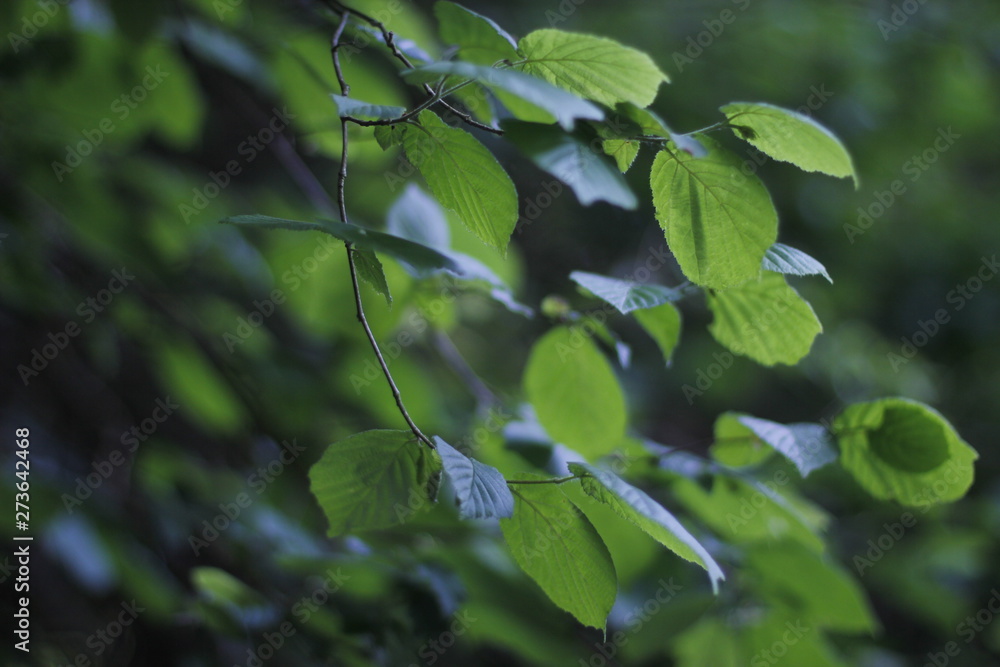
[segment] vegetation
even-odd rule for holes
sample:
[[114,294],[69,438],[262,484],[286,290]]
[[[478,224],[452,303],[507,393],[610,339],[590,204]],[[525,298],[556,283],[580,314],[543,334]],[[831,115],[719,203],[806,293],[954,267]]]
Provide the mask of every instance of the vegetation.
[[[868,199],[869,177],[817,113],[833,95],[821,84],[798,106],[772,82],[758,93],[727,68],[710,86],[689,76],[752,9],[735,2],[670,54],[640,51],[616,22],[574,29],[591,8],[567,2],[545,13],[496,8],[525,34],[519,40],[484,13],[441,1],[425,14],[402,2],[306,3],[301,9],[188,0],[148,11],[117,2],[79,6],[25,2],[4,10],[12,29],[2,67],[12,100],[2,104],[7,231],[0,239],[1,296],[11,333],[8,423],[31,442],[31,497],[39,567],[54,574],[32,580],[32,654],[10,651],[23,664],[464,664],[891,665],[908,655],[937,664],[974,664],[998,645],[992,625],[987,505],[969,494],[980,456],[935,404],[935,370],[919,356],[936,348],[951,325],[977,332],[978,293],[997,271],[986,244],[978,246],[968,276],[925,308],[896,345],[869,311],[887,285],[861,288],[866,263],[845,253],[880,253],[877,222],[895,215],[910,190],[943,199],[948,190],[924,175],[968,130],[943,126]],[[739,98],[779,97],[779,102],[700,103],[729,84]],[[690,104],[664,104],[666,88],[677,88]],[[968,358],[953,360],[976,381]],[[930,627],[916,644],[900,638]],[[856,214],[835,201],[860,200]]]

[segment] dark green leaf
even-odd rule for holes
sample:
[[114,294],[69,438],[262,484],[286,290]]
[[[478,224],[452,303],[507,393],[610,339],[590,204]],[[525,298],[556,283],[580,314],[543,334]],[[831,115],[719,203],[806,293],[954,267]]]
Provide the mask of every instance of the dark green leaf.
[[359,277],[378,293],[383,295],[390,308],[392,304],[392,297],[387,282],[382,265],[375,253],[369,250],[360,250],[354,247],[352,251]]
[[436,477],[440,477],[441,463],[436,453],[415,439],[410,431],[374,430],[356,434],[329,446],[309,472],[311,489],[329,521],[329,536],[335,536],[356,531],[386,528],[404,522],[414,511],[413,498],[418,498],[426,505],[435,501],[431,492]]
[[434,12],[439,24],[439,34],[444,43],[459,46],[459,57],[469,62],[491,66],[500,61],[506,60],[513,61],[519,59],[514,39],[492,20],[455,3],[442,1],[435,4]]
[[219,222],[246,227],[254,227],[270,229],[285,229],[299,231],[321,231],[351,244],[357,249],[383,253],[417,268],[424,270],[446,269],[461,274],[461,268],[449,257],[435,250],[403,238],[335,220],[322,220],[318,222],[310,222],[291,220],[259,215],[240,215],[223,219]]

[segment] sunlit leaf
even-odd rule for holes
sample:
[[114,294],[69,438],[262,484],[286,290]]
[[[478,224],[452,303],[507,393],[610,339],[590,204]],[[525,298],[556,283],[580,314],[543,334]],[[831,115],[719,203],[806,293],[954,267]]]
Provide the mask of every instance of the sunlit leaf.
[[486,244],[505,254],[509,239],[518,219],[518,205],[517,194],[510,178],[487,148],[465,130],[449,127],[432,112],[424,110],[419,116],[420,126],[408,125],[403,129],[403,144],[407,157],[420,171],[437,200],[446,208],[455,211],[461,221]]
[[664,231],[667,242],[686,276],[697,284],[718,289],[734,286],[759,277],[764,253],[775,241],[777,234],[777,215],[767,190],[756,176],[747,176],[740,172],[741,162],[737,157],[708,139],[699,139],[710,151],[707,156],[698,158],[680,150],[663,150],[655,157],[650,179],[657,219]]
[[655,99],[660,83],[670,80],[645,53],[606,38],[551,29],[541,29],[526,35],[518,44],[527,61],[522,67],[524,71],[586,98],[611,106],[619,102],[631,102],[641,107],[649,105]]
[[725,575],[710,554],[670,512],[642,491],[629,484],[613,473],[582,463],[569,463],[571,473],[582,476],[581,483],[583,490],[589,495],[612,508],[619,516],[633,523],[659,542],[684,559],[702,566],[708,572],[713,591],[717,592],[719,582],[725,579]]
[[715,318],[709,328],[714,338],[733,352],[769,366],[778,363],[793,365],[807,355],[817,335],[822,332],[822,327],[810,305],[789,286],[781,274],[765,271],[761,278],[730,289],[718,291],[708,296],[708,304]]
[[732,103],[721,107],[736,135],[775,159],[791,163],[806,171],[820,172],[837,177],[853,177],[857,186],[858,178],[847,150],[832,132],[808,116],[786,109],[763,103]]
[[963,497],[972,484],[974,472],[972,462],[978,458],[976,451],[962,439],[946,419],[928,406],[904,398],[887,398],[848,406],[834,422],[833,431],[840,447],[842,465],[871,495],[884,500],[893,499],[905,505],[922,507],[956,500]]
[[[586,516],[553,484],[522,484],[511,487],[516,501],[513,517],[499,521],[505,539],[516,562],[542,589],[556,605],[572,614],[583,624],[603,630],[617,593],[617,580],[613,562],[605,544]],[[524,481],[538,481],[544,478],[532,475],[521,475]]]
[[523,383],[528,398],[534,407],[539,420],[553,440],[560,442],[589,458],[595,458],[609,453],[617,447],[625,434],[626,410],[624,396],[610,365],[587,334],[585,329],[560,326],[551,330],[534,345],[525,369]]

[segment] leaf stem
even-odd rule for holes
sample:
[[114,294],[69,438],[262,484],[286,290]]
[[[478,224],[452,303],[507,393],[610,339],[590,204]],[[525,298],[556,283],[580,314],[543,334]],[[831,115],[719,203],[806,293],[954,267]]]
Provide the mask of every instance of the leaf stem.
[[506,480],[507,485],[520,485],[543,484],[560,484],[577,479],[581,479],[583,476],[572,475],[571,476],[541,480]]
[[[405,407],[399,390],[393,378],[365,315],[354,254],[354,249],[350,243],[345,243],[356,309],[357,318],[362,326],[392,393],[397,407],[413,434],[432,449],[436,446],[419,428],[413,420]],[[346,209],[345,187],[348,170],[348,155],[349,145],[346,119],[341,119],[342,147],[341,159],[337,182],[337,204],[341,219],[344,223],[349,222]],[[334,69],[343,97],[349,97],[350,87],[344,78],[339,56],[340,41],[349,19],[349,13],[344,11],[331,42],[331,51]]]
[[[391,51],[393,56],[407,68],[412,69],[414,66],[407,56],[400,50],[395,40],[395,34],[387,29],[382,22],[365,13],[347,6],[338,0],[329,0],[334,9],[341,12],[343,16],[350,14],[380,31],[386,45]],[[473,119],[470,114],[461,111],[442,99],[446,95],[437,95],[429,84],[424,84],[423,88],[432,99],[426,106],[420,107],[419,110],[438,102],[462,121],[467,124],[478,129],[499,135],[503,134],[502,130],[490,126]],[[371,123],[377,125],[390,123]],[[367,123],[362,122],[357,124],[364,125]]]

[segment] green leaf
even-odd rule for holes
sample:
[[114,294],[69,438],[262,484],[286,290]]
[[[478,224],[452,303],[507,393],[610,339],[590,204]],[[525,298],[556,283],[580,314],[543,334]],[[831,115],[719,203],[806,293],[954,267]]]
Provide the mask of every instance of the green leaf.
[[[751,483],[747,481],[716,475],[711,483],[710,491],[693,479],[679,479],[672,485],[672,493],[692,514],[706,524],[726,543],[735,544],[772,543],[777,540],[790,539],[802,544],[812,550],[821,552],[826,546],[818,533],[825,525],[824,514],[818,522],[811,520],[808,512],[802,512],[784,496],[776,491],[777,481]],[[788,475],[776,478],[787,484],[791,480]]]
[[676,299],[680,296],[676,290],[661,285],[641,283],[607,277],[603,275],[580,271],[574,271],[568,277],[579,285],[614,307],[624,315],[636,310],[652,308]]
[[806,171],[823,173],[837,177],[852,177],[858,186],[858,177],[846,148],[832,132],[808,116],[772,105],[759,103],[731,103],[719,109],[726,115],[735,134],[774,159],[791,163]]
[[359,277],[385,298],[387,303],[391,308],[392,298],[387,282],[382,265],[375,253],[369,250],[360,250],[354,247],[352,251]]
[[779,452],[795,465],[803,477],[813,471],[837,460],[838,454],[825,427],[819,424],[807,423],[798,423],[785,425],[747,415],[737,416],[737,420],[750,429],[763,441]]
[[665,303],[652,308],[638,310],[634,312],[634,316],[639,323],[654,340],[662,352],[666,365],[670,365],[673,352],[679,341],[681,330],[681,316],[679,310],[671,303]]
[[390,119],[397,118],[406,112],[405,108],[392,106],[378,105],[339,95],[330,94],[337,108],[339,117],[349,116],[365,120]]
[[870,402],[851,405],[835,420],[833,427],[841,452],[841,464],[871,495],[884,500],[894,499],[905,505],[922,507],[943,502],[951,502],[963,497],[973,482],[974,472],[972,462],[978,458],[976,451],[963,440],[945,418],[928,406],[904,398],[887,398]]
[[420,171],[437,200],[446,208],[455,211],[463,223],[484,242],[504,254],[518,218],[518,205],[517,194],[510,178],[487,148],[466,131],[448,126],[432,112],[425,110],[419,116],[420,126],[407,124],[403,131],[403,144],[407,157]]
[[737,468],[756,465],[768,459],[774,454],[774,450],[766,444],[748,427],[739,421],[740,413],[732,412],[727,412],[718,416],[714,425],[714,440],[709,449],[710,456],[726,466]]
[[761,545],[748,552],[748,567],[756,573],[747,582],[770,599],[780,599],[791,605],[796,612],[805,615],[807,624],[845,633],[871,632],[877,629],[878,624],[862,589],[855,579],[834,562],[814,551],[792,542],[785,542],[777,544]]
[[426,270],[446,269],[461,274],[461,268],[449,257],[435,250],[403,238],[335,220],[322,220],[318,222],[298,221],[259,215],[240,215],[222,219],[220,222],[245,227],[253,227],[269,229],[284,229],[298,231],[321,231],[351,244],[357,250],[379,252],[416,267]]
[[725,579],[725,575],[709,553],[668,510],[637,488],[629,484],[613,473],[582,463],[569,463],[571,473],[581,476],[581,486],[587,494],[612,508],[618,515],[634,524],[662,544],[684,559],[702,566],[708,572],[714,593],[718,591],[718,582]]
[[619,102],[630,102],[643,108],[655,100],[660,83],[670,80],[645,53],[622,45],[612,40],[600,37],[551,29],[533,31],[520,40],[519,47],[527,61],[522,66],[524,71],[581,96],[612,107]]
[[560,326],[551,330],[534,345],[525,369],[523,382],[527,397],[534,407],[539,421],[553,440],[564,444],[590,459],[608,454],[618,446],[625,435],[626,409],[624,396],[610,365],[591,339],[581,330]]
[[453,76],[476,81],[490,88],[503,90],[551,114],[565,130],[572,130],[576,119],[602,120],[605,113],[597,106],[571,93],[552,85],[541,79],[513,69],[498,69],[483,65],[478,65],[466,62],[438,62],[432,64],[408,70],[402,74],[405,79],[420,83],[434,81],[444,76]]
[[683,667],[744,667],[748,664],[744,657],[742,637],[738,634],[722,619],[705,614],[698,620],[696,625],[686,630],[671,642],[671,649],[677,660],[677,664]]
[[766,252],[762,264],[762,269],[780,273],[800,276],[811,275],[822,275],[832,284],[832,279],[823,265],[805,252],[781,243],[774,243]]
[[491,65],[504,60],[514,61],[519,59],[514,39],[492,20],[455,3],[442,1],[435,4],[434,12],[439,24],[439,35],[444,43],[458,46],[461,59],[478,64]]
[[397,145],[402,145],[403,137],[402,129],[397,125],[388,125],[386,126],[376,126],[373,128],[374,132],[374,136],[377,142],[383,151]]
[[[589,520],[554,484],[524,484],[512,486],[515,503],[513,518],[500,520],[502,532],[516,562],[542,589],[555,604],[569,612],[583,624],[603,630],[617,593],[617,578],[613,562],[606,546]],[[543,480],[540,476],[526,475],[525,480]]]
[[613,158],[618,168],[622,173],[626,173],[631,166],[638,154],[639,148],[639,142],[634,140],[609,139],[602,141],[602,147],[605,153]]
[[591,143],[576,135],[571,135],[553,127],[507,120],[503,125],[506,136],[539,167],[555,176],[572,188],[579,201],[586,206],[601,200],[625,209],[636,209],[638,200],[612,161],[601,152],[595,152],[591,147]]
[[216,603],[232,605],[237,608],[247,609],[253,607],[261,607],[267,605],[267,599],[258,591],[224,570],[209,566],[199,566],[192,569],[190,573],[191,584],[196,591],[207,600]]
[[787,283],[783,275],[767,271],[758,280],[730,289],[708,294],[708,304],[715,318],[709,328],[715,339],[736,354],[743,355],[769,366],[779,363],[793,365],[807,355],[816,336],[822,332],[822,327],[811,307]]
[[414,497],[422,503],[434,503],[434,493],[441,471],[441,463],[438,455],[415,439],[411,431],[373,430],[356,434],[329,446],[319,460],[309,470],[311,490],[329,521],[328,535],[332,537],[356,531],[386,528],[404,522],[413,512]]
[[485,518],[510,518],[514,511],[514,500],[503,476],[497,469],[470,458],[450,445],[438,436],[433,438],[443,465],[444,473],[450,480],[455,489],[460,519]]
[[709,150],[708,156],[698,158],[679,150],[663,150],[655,157],[650,179],[657,219],[664,230],[667,242],[686,276],[697,284],[718,289],[734,286],[759,277],[764,253],[775,241],[777,234],[777,214],[767,190],[757,177],[742,175],[740,159],[705,137],[700,140]]

